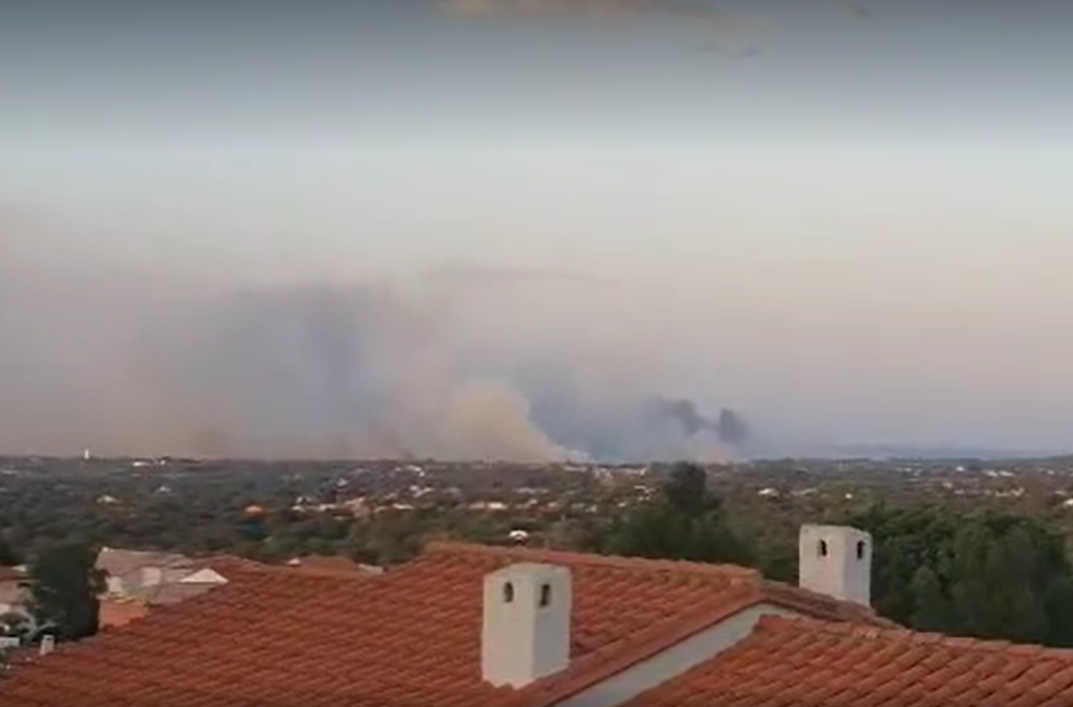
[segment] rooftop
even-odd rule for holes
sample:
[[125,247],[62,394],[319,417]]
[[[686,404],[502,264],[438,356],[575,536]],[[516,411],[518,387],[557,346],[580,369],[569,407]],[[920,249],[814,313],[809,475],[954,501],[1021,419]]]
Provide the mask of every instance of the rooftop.
[[16,567],[0,566],[0,583],[18,583],[27,580],[27,574],[24,568],[20,567]]
[[131,550],[103,547],[99,553],[96,566],[112,576],[119,577],[139,570],[144,567],[187,567],[193,563],[190,559],[180,554],[175,553],[135,550]]
[[[763,579],[754,571],[737,567],[435,542],[416,560],[378,576],[359,571],[296,571],[296,567],[263,565],[231,557],[214,558],[205,564],[226,577],[228,583],[80,643],[60,646],[48,656],[24,658],[3,682],[4,707],[96,706],[127,707],[418,707],[576,707],[580,704],[620,707],[977,707],[1062,707],[1073,705],[1073,651],[914,633],[879,618],[869,608]],[[481,662],[482,586],[487,575],[501,568],[524,563],[569,567],[572,586],[569,663],[565,669],[517,689],[492,686],[483,679]],[[630,690],[600,690],[623,677],[648,672],[661,663],[656,680]],[[693,662],[668,670],[668,657],[689,644]],[[717,634],[718,646],[696,654],[697,639]],[[600,693],[596,701],[574,699],[588,691]]]
[[[210,565],[229,579],[228,583],[78,644],[62,645],[52,654],[18,666],[4,683],[4,707],[90,704],[225,707],[282,705],[380,707],[515,705],[519,707],[547,706],[633,665],[747,607],[767,602],[824,619],[887,625],[868,609],[762,579],[756,572],[737,567],[607,557],[526,549],[435,543],[412,562],[381,575],[301,573],[287,567],[269,567],[231,558],[220,558]],[[482,582],[487,573],[516,562],[549,563],[571,567],[574,589],[570,668],[519,690],[492,687],[482,680],[480,658]]]
[[628,702],[622,707],[678,707],[689,704],[735,707],[782,705],[786,707],[863,707],[870,705],[886,707],[975,707],[986,705],[1009,707],[1058,707],[1073,704],[1073,650],[1052,649],[994,641],[968,639],[850,624],[837,624],[807,619],[763,616],[750,636],[720,656]]

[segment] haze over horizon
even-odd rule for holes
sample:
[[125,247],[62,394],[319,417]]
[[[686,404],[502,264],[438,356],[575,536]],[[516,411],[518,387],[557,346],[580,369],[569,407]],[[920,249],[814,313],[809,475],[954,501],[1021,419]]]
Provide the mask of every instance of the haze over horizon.
[[[1073,5],[1052,0],[975,4],[971,14],[950,2],[872,0],[868,20],[836,1],[678,3],[602,0],[583,7],[543,0],[536,15],[510,11],[508,0],[455,3],[133,3],[115,0],[87,5],[45,0],[6,4],[0,15],[0,318],[0,452],[316,456],[392,454],[546,459],[567,451],[610,457],[802,454],[862,443],[1052,451],[1071,448],[1073,334],[1063,323],[1073,317],[1073,215],[1065,186],[1073,182],[1073,90],[1067,79]],[[732,444],[651,413],[658,401],[690,400],[708,419],[733,409],[748,422],[749,438]]]

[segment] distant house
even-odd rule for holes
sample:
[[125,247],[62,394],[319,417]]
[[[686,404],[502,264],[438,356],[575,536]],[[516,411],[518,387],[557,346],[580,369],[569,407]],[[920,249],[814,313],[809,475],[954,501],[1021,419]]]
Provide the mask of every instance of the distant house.
[[226,579],[203,561],[199,562],[180,554],[116,549],[106,547],[99,552],[96,568],[105,571],[107,588],[100,601],[99,622],[102,628],[121,626],[145,616],[155,607],[176,604],[225,583]]
[[13,567],[0,567],[0,647],[17,646],[22,635],[32,632],[36,626],[36,622],[31,612],[29,604],[31,596],[29,589],[25,585],[27,578],[27,572],[25,566]]
[[98,612],[98,621],[100,629],[123,626],[134,620],[142,618],[149,614],[149,608],[145,603],[132,599],[121,599],[104,597],[100,601]]
[[194,571],[195,567],[193,560],[181,554],[128,550],[104,547],[99,552],[95,568],[105,571],[107,585],[106,596],[113,599],[137,599],[154,590],[161,585],[177,581]]
[[87,641],[17,662],[2,683],[3,707],[138,705],[377,707],[849,707],[1068,707],[1073,705],[1073,651],[916,633],[881,618],[870,608],[871,537],[850,527],[805,526],[801,531],[799,586],[770,581],[742,567],[447,543],[432,543],[419,558],[380,574],[295,571],[299,565],[265,566],[231,558],[213,561],[227,582],[198,596]]
[[0,616],[12,613],[27,613],[27,604],[29,597],[29,591],[23,586],[27,579],[26,567],[8,567],[0,566]]
[[[213,588],[225,584],[235,575],[248,573],[251,568],[269,567],[231,556],[194,559],[178,554],[103,548],[98,557],[97,567],[106,571],[108,588],[100,601],[99,623],[102,628],[121,626],[149,615],[155,608],[174,605],[204,593]],[[344,557],[330,556],[312,556],[293,559],[277,568],[289,574],[300,574],[305,576],[340,577],[368,576],[382,572],[382,568],[356,563]]]

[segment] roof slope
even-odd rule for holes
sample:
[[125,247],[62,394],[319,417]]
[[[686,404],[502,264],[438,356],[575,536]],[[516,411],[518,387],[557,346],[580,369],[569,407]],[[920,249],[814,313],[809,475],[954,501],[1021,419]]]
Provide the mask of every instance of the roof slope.
[[126,625],[135,620],[143,618],[148,614],[148,608],[143,602],[134,600],[118,600],[105,598],[100,601],[98,612],[99,625],[101,630],[109,629]]
[[977,707],[989,704],[1002,707],[1067,707],[1073,705],[1073,651],[963,638],[802,619],[763,616],[751,636],[714,659],[630,701],[623,707],[679,707],[686,704],[726,707],[867,707]]
[[99,552],[96,563],[96,568],[104,570],[111,576],[120,577],[140,570],[145,567],[176,568],[189,566],[193,563],[191,559],[181,554],[165,552],[121,549],[105,547]]
[[284,565],[292,571],[297,573],[345,576],[357,574],[379,574],[379,568],[361,564],[342,556],[314,556],[295,557]]
[[[431,545],[419,559],[381,575],[313,575],[226,559],[215,562],[230,582],[179,604],[158,609],[145,618],[16,668],[4,682],[4,707],[53,706],[86,707],[106,703],[114,707],[265,707],[301,704],[307,707],[394,707],[511,705],[535,707],[552,703],[632,665],[752,604],[770,601],[824,618],[879,622],[870,611],[762,580],[755,572],[737,567],[603,557],[578,554],[440,543]],[[516,561],[551,562],[572,568],[574,592],[572,667],[523,689],[493,688],[481,680],[480,647],[482,584],[485,574]]]

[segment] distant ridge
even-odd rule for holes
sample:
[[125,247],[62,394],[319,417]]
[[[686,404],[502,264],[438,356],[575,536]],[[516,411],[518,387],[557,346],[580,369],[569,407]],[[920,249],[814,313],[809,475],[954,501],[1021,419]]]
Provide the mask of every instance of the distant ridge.
[[842,457],[941,459],[957,460],[962,459],[1018,459],[1063,457],[1073,454],[1070,450],[1042,449],[1015,449],[1005,448],[961,446],[922,446],[872,443],[837,445],[831,449],[832,455]]

